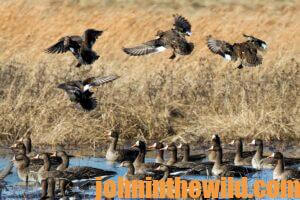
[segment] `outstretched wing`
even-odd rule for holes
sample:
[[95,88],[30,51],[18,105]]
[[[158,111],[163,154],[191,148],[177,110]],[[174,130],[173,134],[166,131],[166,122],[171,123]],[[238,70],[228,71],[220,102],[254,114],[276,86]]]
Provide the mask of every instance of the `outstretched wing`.
[[232,45],[224,41],[214,39],[210,36],[208,36],[207,39],[207,45],[208,47],[213,53],[218,54],[227,59],[231,60],[231,56],[233,52]]
[[63,83],[58,85],[58,88],[62,89],[66,92],[67,92],[68,95],[71,101],[77,101],[78,98],[82,92],[81,93],[81,88],[79,86],[79,82],[77,81],[78,82],[77,84],[74,80],[74,82]]
[[175,14],[174,16],[173,14],[174,20],[174,24],[173,24],[178,31],[185,33],[188,35],[191,35],[192,34],[191,29],[191,25],[187,19],[177,14]]
[[253,36],[248,35],[244,34],[243,35],[247,40],[248,41],[252,42],[257,49],[261,51],[263,51],[267,49],[267,45],[266,42]]
[[73,54],[79,50],[80,49],[80,45],[75,41],[70,38],[72,37],[67,36],[65,37],[63,37],[55,44],[46,49],[45,50],[46,53],[64,53],[70,50]]
[[89,88],[95,86],[99,86],[106,83],[111,82],[119,78],[119,76],[115,75],[108,75],[110,76],[98,77],[92,77],[85,80],[83,82],[85,88]]
[[83,34],[82,39],[83,37],[83,39],[86,43],[88,47],[88,48],[92,48],[93,44],[94,44],[98,37],[102,35],[103,31],[99,30],[91,29],[87,29]]
[[144,43],[138,46],[130,48],[123,48],[123,51],[127,54],[131,55],[132,56],[139,56],[154,53],[163,51],[167,48],[165,48],[162,43],[161,45],[160,39],[156,39]]

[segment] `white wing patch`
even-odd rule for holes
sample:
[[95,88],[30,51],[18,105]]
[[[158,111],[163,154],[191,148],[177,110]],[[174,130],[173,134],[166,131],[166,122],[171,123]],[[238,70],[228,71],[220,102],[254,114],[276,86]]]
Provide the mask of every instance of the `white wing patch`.
[[162,46],[155,48],[156,52],[159,53],[157,52],[161,52],[165,50],[166,50],[166,48]]
[[90,89],[92,87],[88,84],[84,86],[83,91],[86,91]]
[[225,59],[230,61],[231,59],[231,55],[227,54],[225,54],[224,57]]

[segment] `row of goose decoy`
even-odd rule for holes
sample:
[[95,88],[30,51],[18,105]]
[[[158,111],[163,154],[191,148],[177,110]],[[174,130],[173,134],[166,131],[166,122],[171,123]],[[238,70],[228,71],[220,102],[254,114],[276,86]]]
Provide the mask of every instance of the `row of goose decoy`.
[[[117,148],[117,144],[119,136],[119,131],[110,131],[108,135],[111,141],[106,154],[107,161],[121,162],[120,167],[125,167],[129,169],[123,177],[128,180],[145,180],[147,176],[155,180],[166,180],[167,178],[184,175],[198,175],[222,177],[222,176],[241,177],[249,175],[263,169],[273,169],[273,178],[279,180],[300,179],[300,171],[295,168],[288,169],[284,166],[290,166],[300,163],[300,158],[291,158],[283,157],[283,153],[275,152],[267,157],[263,155],[263,144],[262,140],[258,139],[253,140],[250,144],[256,146],[256,151],[243,151],[243,143],[241,138],[232,141],[229,145],[235,145],[235,152],[223,152],[221,141],[219,135],[213,135],[211,141],[211,145],[206,154],[190,154],[190,147],[188,143],[181,143],[177,145],[174,143],[164,144],[158,141],[147,147],[145,141],[139,140],[129,149],[121,149]],[[51,154],[47,153],[41,153],[36,155],[32,150],[30,134],[26,134],[13,145],[11,147],[14,153],[13,162],[17,169],[18,177],[23,181],[37,182],[41,184],[42,190],[42,199],[52,198],[58,193],[55,189],[55,182],[59,187],[60,195],[65,196],[70,193],[71,188],[81,179],[86,181],[78,185],[81,188],[95,184],[95,177],[101,177],[105,180],[117,174],[116,172],[87,166],[69,166],[69,162],[70,156],[64,151],[57,151]],[[152,150],[156,150],[155,162],[145,162],[146,152]],[[12,167],[11,163],[4,170],[0,172],[2,179],[8,174]],[[170,152],[169,160],[165,160],[164,151]],[[182,157],[178,157],[178,149],[182,150]],[[3,178],[2,174],[6,174]]]
[[[123,48],[123,51],[130,56],[141,56],[161,52],[167,49],[173,50],[170,59],[174,59],[178,55],[190,55],[194,49],[194,44],[187,41],[186,37],[192,34],[190,22],[182,16],[177,14],[172,16],[174,17],[174,23],[172,29],[165,31],[157,30],[156,38],[131,48]],[[210,51],[221,56],[225,59],[233,61],[240,61],[238,68],[242,68],[245,66],[257,66],[262,64],[263,57],[257,51],[264,51],[268,48],[266,42],[253,36],[243,34],[247,41],[231,44],[225,41],[216,39],[211,36],[207,36],[207,45]],[[59,41],[45,50],[46,53],[65,53],[69,51],[74,55],[78,62],[77,67],[94,63],[99,57],[99,56],[92,48],[98,37],[102,35],[104,31],[93,29],[87,29],[82,36],[66,36],[59,39]],[[72,81],[58,85],[58,88],[65,90],[69,96],[70,100],[76,103],[77,107],[86,110],[93,110],[97,105],[96,99],[92,97],[93,93],[89,89],[115,80],[120,76],[114,75],[103,77],[94,77],[83,80]]]

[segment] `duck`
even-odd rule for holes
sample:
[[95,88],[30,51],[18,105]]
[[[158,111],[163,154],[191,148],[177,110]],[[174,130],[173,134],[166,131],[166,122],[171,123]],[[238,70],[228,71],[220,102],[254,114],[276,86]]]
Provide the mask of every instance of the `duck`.
[[193,162],[197,161],[199,162],[203,160],[206,156],[205,154],[191,155],[190,154],[190,147],[188,143],[180,143],[178,147],[176,148],[181,149],[182,149],[183,153],[183,156],[181,161],[184,162]]
[[164,148],[164,144],[160,142],[154,142],[156,143],[152,143],[154,144],[150,146],[147,148],[151,150],[154,149],[156,150],[156,155],[155,162],[158,163],[163,164],[165,162],[164,157],[164,150],[161,150]]
[[119,136],[119,130],[115,129],[117,130],[109,131],[110,132],[106,135],[110,137],[111,142],[106,153],[106,160],[114,162],[130,161],[133,162],[136,158],[138,156],[139,152],[138,150],[132,148],[130,149],[117,149],[117,144]]
[[247,174],[256,172],[257,170],[240,166],[236,166],[228,164],[223,163],[222,158],[222,151],[220,146],[210,146],[212,147],[207,150],[211,151],[215,151],[216,153],[216,160],[212,168],[212,174],[215,176],[234,177],[239,177],[246,176]]
[[25,155],[27,154],[17,154],[19,155],[15,155],[12,160],[17,169],[17,173],[19,178],[23,181],[28,182],[28,181],[33,182],[37,182],[38,180],[38,173],[29,169],[30,159]]
[[71,51],[73,55],[74,55],[78,62],[77,66],[75,67],[79,67],[83,65],[88,65],[92,64],[100,57],[96,52],[92,50],[92,48],[98,37],[102,35],[103,31],[102,30],[90,29],[86,29],[81,37],[76,35],[72,36],[65,36],[59,39],[55,44],[44,50],[47,53],[52,53],[50,54],[58,53],[56,54],[65,53]]
[[255,153],[255,151],[251,152],[250,154],[250,152],[246,155],[243,154],[243,143],[242,138],[237,138],[239,139],[234,140],[229,144],[231,145],[235,145],[236,149],[236,151],[234,159],[234,165],[239,166],[251,166],[252,164],[251,159],[252,161],[252,157]]
[[258,54],[258,50],[260,51],[264,51],[268,48],[266,42],[253,36],[248,36],[250,35],[243,34],[243,36],[248,40],[246,41],[241,43],[237,43],[231,44],[225,41],[214,39],[211,35],[207,36],[207,45],[209,49],[212,53],[218,54],[225,58],[227,60],[235,61],[240,60],[240,65],[239,63],[238,69],[242,69],[244,66],[253,67],[257,66],[261,64],[263,59],[261,55]]
[[90,77],[82,81],[81,80],[71,81],[59,84],[57,87],[63,90],[67,93],[69,98],[71,102],[75,103],[76,107],[80,109],[82,109],[86,111],[90,111],[96,108],[97,104],[97,100],[91,96],[94,94],[90,90],[92,87],[99,86],[103,84],[111,82],[119,78],[119,76],[115,75],[107,75],[109,76],[99,77]]
[[283,154],[280,152],[274,152],[273,154],[268,157],[270,158],[274,158],[272,159],[277,160],[277,162],[276,166],[273,171],[273,179],[278,180],[287,180],[296,179],[300,180],[300,171],[295,169],[285,169],[285,165],[284,158]]
[[192,34],[191,29],[191,25],[189,21],[181,15],[177,14],[173,15],[174,19],[173,29],[167,31],[163,31],[159,30],[156,35],[157,38],[146,42],[140,45],[134,47],[128,48],[123,48],[123,51],[127,54],[131,56],[140,56],[155,53],[161,52],[167,49],[172,49],[172,55],[168,59],[175,59],[176,54],[183,55],[187,55],[191,54],[194,48],[194,44],[186,40],[185,36],[189,36]]
[[97,177],[110,177],[116,175],[116,172],[114,171],[105,170],[97,168],[85,166],[75,166],[69,167],[69,158],[66,152],[64,151],[56,151],[53,156],[57,156],[61,158],[62,159],[62,163],[58,166],[56,170],[62,171],[66,171],[74,173],[77,178],[82,179],[89,179]]

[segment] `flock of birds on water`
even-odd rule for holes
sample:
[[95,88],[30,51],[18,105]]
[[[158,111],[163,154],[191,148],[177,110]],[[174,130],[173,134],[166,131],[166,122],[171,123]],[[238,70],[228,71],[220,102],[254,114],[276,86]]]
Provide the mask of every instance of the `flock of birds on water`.
[[[189,175],[223,177],[245,177],[264,169],[273,169],[273,179],[278,180],[300,180],[300,170],[289,166],[300,164],[300,158],[294,157],[284,157],[282,153],[278,151],[269,156],[265,156],[263,152],[263,141],[259,139],[254,139],[249,145],[255,146],[257,150],[251,151],[243,151],[243,140],[240,138],[233,140],[229,145],[235,146],[235,151],[229,151],[223,152],[223,148],[220,137],[216,134],[211,137],[211,146],[205,153],[195,154],[191,154],[189,144],[184,142],[177,143],[173,142],[169,143],[155,142],[151,145],[147,146],[145,141],[141,140],[136,141],[129,149],[118,148],[118,141],[120,133],[119,128],[108,132],[110,143],[107,149],[105,157],[107,161],[114,162],[119,162],[121,167],[127,168],[127,173],[122,177],[126,180],[146,180],[146,177],[151,177],[152,180],[165,180],[176,177]],[[118,172],[87,166],[69,166],[69,161],[73,156],[68,154],[62,149],[49,153],[42,152],[38,153],[32,151],[32,146],[30,134],[26,134],[10,147],[14,154],[12,161],[0,173],[0,178],[3,188],[5,188],[4,179],[10,172],[14,164],[16,168],[19,179],[27,183],[30,182],[39,183],[41,187],[41,195],[40,199],[67,199],[76,195],[80,200],[80,194],[71,191],[73,187],[77,187],[82,190],[95,186],[96,182],[95,177],[102,177],[102,182],[116,175]],[[145,162],[145,158],[148,151],[156,151],[155,162]],[[168,160],[165,159],[165,151],[169,153]],[[182,152],[178,156],[178,150]],[[202,194],[201,199],[205,199]]]
[[[168,58],[175,59],[177,55],[190,55],[194,49],[194,45],[192,42],[188,42],[186,38],[192,34],[190,22],[185,18],[177,14],[173,15],[174,19],[173,29],[165,31],[157,30],[156,38],[131,48],[123,48],[123,51],[130,56],[141,56],[161,52],[167,49],[172,50],[172,55]],[[261,65],[263,58],[257,51],[264,51],[268,48],[266,42],[253,36],[243,34],[247,41],[231,44],[221,40],[215,39],[211,36],[207,36],[207,45],[211,52],[218,54],[227,60],[236,61],[240,62],[237,68],[241,69],[245,66],[251,67]],[[100,56],[94,51],[92,49],[98,37],[102,35],[103,31],[92,29],[87,29],[82,36],[66,36],[59,39],[58,42],[46,49],[45,52],[53,54],[65,53],[69,51],[74,55],[78,62],[76,67],[93,64]],[[92,87],[99,86],[106,83],[111,82],[119,78],[117,75],[110,75],[103,77],[95,77],[89,78],[83,81],[81,80],[72,81],[58,85],[60,86],[57,87],[66,91],[71,101],[75,103],[78,108],[88,111],[93,110],[97,105],[97,101],[93,96],[93,92],[89,91]]]
[[[279,180],[300,179],[300,171],[295,168],[288,168],[284,167],[300,163],[300,158],[284,158],[282,152],[275,152],[267,157],[263,155],[263,141],[259,139],[252,140],[251,144],[257,147],[256,151],[243,151],[243,142],[241,138],[234,140],[229,144],[236,146],[236,152],[223,152],[219,135],[213,135],[211,141],[211,148],[207,149],[207,154],[190,155],[190,147],[188,143],[172,143],[164,144],[156,141],[153,145],[147,147],[145,141],[139,140],[130,149],[116,148],[120,132],[118,129],[110,131],[108,135],[111,141],[106,154],[106,161],[120,162],[120,166],[128,168],[124,178],[128,180],[143,180],[150,176],[154,180],[165,180],[170,177],[185,175],[198,175],[224,177],[224,176],[237,177],[246,176],[263,169],[273,169],[273,178]],[[73,157],[64,151],[57,151],[52,153],[43,153],[35,154],[32,150],[30,134],[26,134],[10,147],[14,154],[12,162],[0,172],[0,188],[5,188],[4,179],[11,171],[13,164],[17,169],[18,176],[23,182],[39,182],[42,188],[41,199],[55,199],[59,197],[66,197],[72,195],[72,187],[78,186],[83,189],[95,184],[95,177],[101,177],[105,180],[117,174],[115,172],[87,166],[77,166],[69,167],[69,159]],[[174,23],[172,29],[165,31],[157,31],[156,38],[131,48],[123,48],[124,52],[131,56],[141,56],[159,52],[169,49],[173,51],[169,59],[175,59],[177,55],[190,55],[194,48],[194,44],[187,41],[186,37],[192,35],[191,25],[185,18],[179,15],[174,15]],[[243,34],[247,41],[231,44],[224,41],[215,39],[211,36],[207,36],[207,46],[212,52],[232,61],[240,61],[238,68],[240,69],[246,66],[256,66],[262,64],[262,56],[257,52],[267,50],[267,43],[257,38]],[[48,53],[64,53],[71,51],[78,61],[77,67],[94,63],[100,57],[92,48],[97,39],[104,32],[94,29],[88,29],[80,36],[66,36],[44,51]],[[65,90],[70,98],[78,107],[88,111],[94,109],[98,104],[90,89],[115,80],[119,78],[116,74],[102,77],[92,77],[82,81],[78,80],[59,84],[58,88]],[[145,162],[145,154],[153,149],[157,151],[155,162]],[[165,160],[164,155],[165,150],[169,152],[169,160]],[[180,148],[182,156],[178,158],[177,153]],[[77,180],[86,180],[78,183]]]

